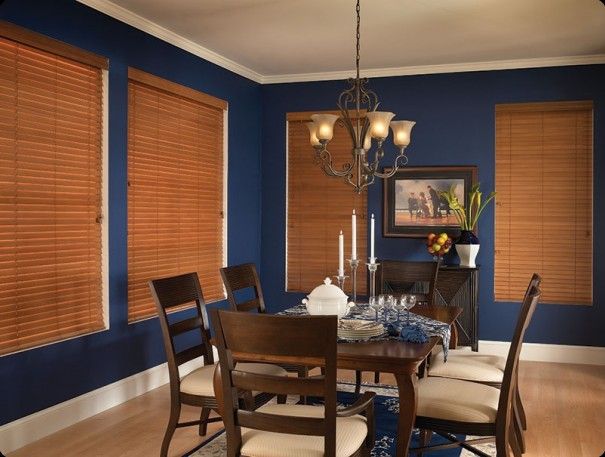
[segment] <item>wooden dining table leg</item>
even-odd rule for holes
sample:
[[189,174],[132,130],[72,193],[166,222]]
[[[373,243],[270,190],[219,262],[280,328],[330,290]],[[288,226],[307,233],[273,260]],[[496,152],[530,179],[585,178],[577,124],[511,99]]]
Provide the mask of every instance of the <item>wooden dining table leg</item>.
[[408,456],[408,452],[410,445],[412,432],[416,416],[417,400],[416,373],[396,373],[395,376],[398,388],[399,398],[399,415],[397,432],[396,457],[404,457]]

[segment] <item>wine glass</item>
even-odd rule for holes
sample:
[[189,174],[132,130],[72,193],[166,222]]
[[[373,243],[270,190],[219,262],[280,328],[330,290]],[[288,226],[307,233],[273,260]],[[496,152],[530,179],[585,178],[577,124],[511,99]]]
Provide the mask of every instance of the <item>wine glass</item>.
[[395,300],[393,295],[389,294],[385,296],[385,321],[389,320],[390,319],[390,315],[393,310],[395,306]]
[[377,319],[378,321],[378,315],[379,315],[381,310],[384,310],[385,307],[386,297],[384,294],[380,294],[378,297]]
[[402,294],[399,300],[396,300],[395,305],[397,312],[397,322],[400,322],[400,314],[402,310],[407,310],[407,303],[408,297],[406,294]]
[[374,296],[373,296],[369,298],[369,304],[370,308],[374,310],[375,314],[375,320],[378,321],[379,305],[379,300]]
[[407,318],[407,325],[409,325],[409,311],[416,305],[417,297],[414,295],[409,295],[407,298],[406,302]]

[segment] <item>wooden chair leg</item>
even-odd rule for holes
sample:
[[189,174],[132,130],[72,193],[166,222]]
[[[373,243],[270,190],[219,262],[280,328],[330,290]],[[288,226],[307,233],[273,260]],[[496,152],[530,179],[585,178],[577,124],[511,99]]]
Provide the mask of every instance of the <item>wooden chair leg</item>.
[[509,443],[514,457],[522,457],[522,453],[517,438],[517,434],[515,430],[515,426],[511,422],[511,429],[509,433]]
[[526,416],[520,395],[518,388],[518,387],[515,390],[515,404],[519,417],[521,425],[523,430],[527,430],[527,421]]
[[[303,366],[298,369],[297,376],[300,378],[304,378],[308,377],[309,373],[309,369],[307,366]],[[307,404],[307,397],[301,395],[299,399],[299,403],[302,404]]]
[[513,416],[512,421],[517,442],[519,446],[521,453],[525,453],[526,449],[523,431],[522,425],[518,410],[515,404],[513,407]]
[[202,407],[200,417],[199,432],[199,436],[205,436],[207,433],[207,423],[211,410],[210,408]]
[[360,390],[361,382],[362,372],[358,370],[356,370],[355,375],[355,394],[358,395],[360,394]]
[[375,384],[379,384],[380,382],[380,372],[375,372],[374,375],[374,382]]
[[175,405],[171,405],[171,410],[169,419],[161,447],[160,457],[167,457],[170,444],[172,438],[176,429],[180,415],[181,406],[180,403]]
[[[433,432],[430,430],[425,429],[421,429],[420,432],[419,447],[425,447],[429,445]],[[420,451],[419,450],[416,454],[416,457],[422,457],[424,452]]]

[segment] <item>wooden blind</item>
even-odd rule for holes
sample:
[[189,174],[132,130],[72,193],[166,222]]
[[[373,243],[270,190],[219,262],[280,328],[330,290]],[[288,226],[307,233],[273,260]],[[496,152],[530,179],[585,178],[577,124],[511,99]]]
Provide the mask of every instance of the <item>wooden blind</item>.
[[130,322],[154,315],[156,311],[147,284],[148,280],[190,272],[198,272],[206,300],[210,301],[225,298],[219,270],[223,265],[223,116],[226,103],[200,93],[131,68],[129,75],[128,180],[128,314]]
[[570,102],[509,105],[496,106],[496,185],[495,288],[495,299],[503,301],[519,301],[523,295],[528,279],[535,270],[543,276],[542,300],[549,303],[570,304],[592,304],[592,242],[593,155],[592,150],[592,102]]
[[[319,166],[314,163],[314,151],[309,142],[309,134],[306,125],[309,116],[302,113],[289,113],[288,118],[288,185],[287,258],[287,291],[309,292],[328,276],[334,280],[338,267],[338,236],[341,229],[344,234],[345,241],[344,250],[346,260],[351,256],[351,212],[355,208],[357,215],[357,253],[359,260],[357,294],[364,294],[366,290],[366,274],[365,263],[367,259],[367,192],[358,195],[351,186],[342,179],[327,176]],[[348,134],[344,128],[337,125],[329,147],[335,162],[339,165],[350,162],[352,143]],[[351,278],[345,282],[345,288],[349,294],[351,290]],[[350,276],[350,267],[345,259],[346,276]]]
[[[104,328],[102,296],[102,272],[101,263],[103,87],[101,66],[106,66],[106,60],[97,56],[88,60],[89,54],[2,22],[0,26],[0,353],[8,353]],[[74,58],[80,56],[85,58],[76,60],[61,56],[67,53]]]

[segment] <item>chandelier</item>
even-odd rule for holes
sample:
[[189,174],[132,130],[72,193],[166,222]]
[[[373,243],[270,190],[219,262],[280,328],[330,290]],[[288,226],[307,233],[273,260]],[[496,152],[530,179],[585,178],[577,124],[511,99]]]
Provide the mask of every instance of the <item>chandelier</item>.
[[[315,151],[315,161],[324,171],[329,176],[344,178],[346,182],[353,186],[356,192],[360,193],[368,186],[374,183],[376,177],[385,179],[393,176],[400,167],[406,165],[408,161],[405,151],[410,142],[411,131],[416,122],[405,120],[393,121],[394,113],[377,111],[379,103],[377,95],[367,87],[368,78],[360,78],[360,0],[357,0],[356,7],[357,22],[356,31],[356,77],[348,80],[350,88],[340,93],[337,104],[340,115],[330,114],[313,114],[307,124],[310,134],[310,141]],[[332,156],[328,149],[328,144],[333,137],[334,124],[338,121],[345,128],[352,140],[352,162],[345,163],[339,171],[334,167]],[[400,150],[394,161],[394,166],[387,172],[378,171],[380,161],[384,155],[383,145],[389,133],[389,125],[393,132],[393,143]],[[373,143],[375,143],[372,161],[370,157]]]

